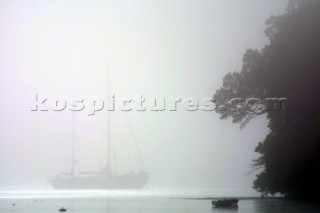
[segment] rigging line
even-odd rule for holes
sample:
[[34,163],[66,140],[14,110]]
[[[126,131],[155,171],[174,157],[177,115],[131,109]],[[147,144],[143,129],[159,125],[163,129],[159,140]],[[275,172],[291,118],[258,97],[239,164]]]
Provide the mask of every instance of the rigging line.
[[[124,137],[123,132],[122,130],[119,135],[120,135],[121,141],[124,147],[126,152],[126,156],[130,163],[131,161],[132,163],[132,160],[129,154],[128,147],[128,145]],[[118,126],[121,131],[123,128],[121,128],[120,124],[118,119],[115,119],[117,123],[117,127]]]
[[127,114],[125,113],[127,112],[124,112],[125,116],[127,119],[131,130],[133,134],[133,137],[135,145],[141,161],[143,167],[146,172],[147,172],[147,169],[144,162],[142,155],[137,142],[135,134],[133,130],[133,127]]
[[117,164],[115,154],[115,152],[112,146],[110,146],[111,151],[113,155],[114,161],[115,171],[115,175],[117,175],[118,169],[117,168]]

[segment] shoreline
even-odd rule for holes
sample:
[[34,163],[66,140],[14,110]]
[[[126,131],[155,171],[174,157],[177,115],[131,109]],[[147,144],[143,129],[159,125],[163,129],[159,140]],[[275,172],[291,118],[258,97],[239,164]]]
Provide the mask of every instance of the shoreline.
[[185,197],[179,198],[169,198],[172,199],[179,199],[196,200],[205,200],[222,199],[226,199],[235,198],[241,200],[263,200],[276,199],[280,199],[278,200],[282,199],[286,200],[286,198],[284,197],[252,197],[244,196],[245,197],[230,196],[220,197],[222,196],[218,197],[209,197],[193,198],[189,198]]

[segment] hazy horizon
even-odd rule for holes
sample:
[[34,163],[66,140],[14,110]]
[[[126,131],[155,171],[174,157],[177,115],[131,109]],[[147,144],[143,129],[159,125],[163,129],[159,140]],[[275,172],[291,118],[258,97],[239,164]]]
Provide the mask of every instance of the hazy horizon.
[[[231,71],[240,71],[242,63],[242,56],[248,48],[261,49],[269,42],[264,34],[266,18],[284,13],[288,0],[256,1],[252,0],[240,1],[204,1],[23,1],[0,1],[0,44],[1,48],[0,59],[0,117],[0,190],[21,189],[52,189],[47,180],[60,172],[70,172],[72,159],[72,119],[73,113],[67,110],[59,112],[37,112],[31,111],[35,103],[34,93],[42,97],[68,99],[74,96],[92,100],[106,95],[108,89],[119,97],[135,97],[142,95],[147,98],[210,98],[221,85],[224,75]],[[258,142],[263,140],[268,132],[268,122],[264,116],[256,118],[243,131],[229,120],[220,120],[218,113],[202,111],[189,112],[184,110],[153,112],[148,110],[144,112],[131,111],[126,113],[129,119],[130,125],[123,114],[111,112],[112,136],[113,143],[124,146],[126,150],[118,148],[120,169],[126,172],[132,168],[139,172],[139,163],[134,160],[137,156],[123,157],[132,151],[133,134],[137,141],[150,178],[145,190],[166,189],[218,189],[240,191],[248,195],[259,195],[251,187],[256,173],[249,174],[252,160],[258,156],[253,152]],[[107,111],[101,111],[90,117],[87,112],[75,112],[75,118],[77,171],[94,171],[102,169],[106,161],[107,121]]]

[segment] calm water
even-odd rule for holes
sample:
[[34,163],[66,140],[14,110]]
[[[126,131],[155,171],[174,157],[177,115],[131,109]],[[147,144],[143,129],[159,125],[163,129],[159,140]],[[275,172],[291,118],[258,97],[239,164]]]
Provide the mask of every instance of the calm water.
[[148,212],[157,213],[215,213],[225,212],[254,213],[258,212],[269,213],[276,213],[280,212],[289,213],[301,212],[310,213],[319,213],[320,209],[316,207],[306,204],[273,199],[267,200],[252,199],[242,200],[239,201],[239,207],[237,210],[227,209],[216,209],[211,207],[210,200],[203,200],[160,198],[151,198],[65,198],[61,199],[55,198],[46,198],[42,199],[28,198],[0,198],[0,213],[11,212],[22,212],[29,213],[39,212],[44,213],[59,212],[58,210],[62,207],[66,208],[67,212],[82,213],[100,213],[104,212],[117,213],[150,213]]

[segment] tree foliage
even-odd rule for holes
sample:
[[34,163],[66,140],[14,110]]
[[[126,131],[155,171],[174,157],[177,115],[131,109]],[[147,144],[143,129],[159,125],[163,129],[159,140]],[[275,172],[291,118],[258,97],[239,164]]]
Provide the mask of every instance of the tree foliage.
[[[252,97],[263,99],[273,97],[286,97],[290,103],[290,109],[286,111],[264,111],[269,121],[268,127],[270,131],[264,140],[258,144],[255,151],[259,153],[260,157],[252,162],[254,166],[262,169],[253,184],[254,188],[260,192],[270,194],[281,193],[288,196],[303,198],[315,198],[320,188],[319,180],[320,158],[320,66],[320,0],[290,0],[285,14],[278,16],[272,16],[266,22],[265,34],[269,39],[269,44],[259,51],[250,49],[244,54],[241,72],[233,72],[226,75],[223,80],[223,86],[217,90],[213,98],[218,106],[235,97],[247,98]],[[261,114],[245,110],[218,110],[221,119],[232,118],[233,123],[239,123],[243,128],[253,118]]]

